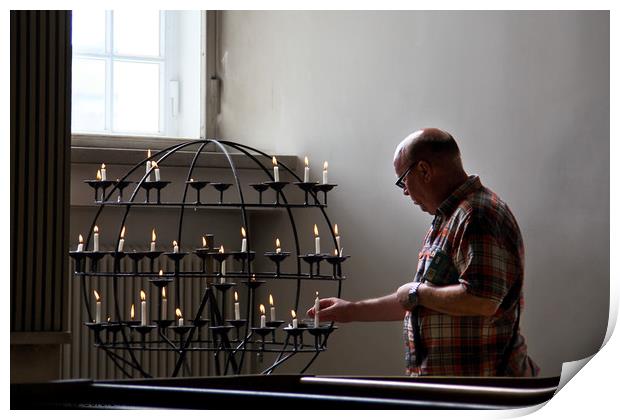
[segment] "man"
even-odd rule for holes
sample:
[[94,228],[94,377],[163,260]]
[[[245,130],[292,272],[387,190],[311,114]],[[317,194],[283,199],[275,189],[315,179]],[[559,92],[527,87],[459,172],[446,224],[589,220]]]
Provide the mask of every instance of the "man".
[[[355,302],[334,298],[321,299],[319,320],[340,322],[404,320],[407,374],[411,375],[536,376],[540,370],[527,355],[527,348],[519,330],[519,323],[523,302],[523,243],[517,222],[506,204],[494,193],[482,185],[478,176],[468,176],[462,166],[459,148],[451,135],[439,129],[429,128],[412,133],[398,145],[394,157],[394,167],[398,180],[395,184],[424,211],[435,216],[418,255],[418,267],[412,282],[403,285],[391,295]],[[307,314],[313,318],[315,312],[312,307]]]

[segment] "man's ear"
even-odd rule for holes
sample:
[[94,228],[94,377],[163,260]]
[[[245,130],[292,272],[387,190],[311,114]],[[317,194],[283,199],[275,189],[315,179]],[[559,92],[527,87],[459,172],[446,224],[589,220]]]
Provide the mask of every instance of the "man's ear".
[[419,170],[422,176],[423,181],[426,183],[430,182],[431,179],[433,174],[433,170],[431,165],[426,161],[422,160],[418,162],[418,164]]

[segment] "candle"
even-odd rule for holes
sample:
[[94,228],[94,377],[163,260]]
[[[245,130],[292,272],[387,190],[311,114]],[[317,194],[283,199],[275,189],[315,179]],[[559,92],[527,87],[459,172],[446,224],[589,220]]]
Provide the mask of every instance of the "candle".
[[234,293],[235,304],[234,302],[234,310],[235,320],[239,320],[240,318],[240,305],[238,301],[238,294],[236,290]]
[[328,163],[326,160],[324,163],[323,169],[324,167],[323,174],[323,184],[328,184]]
[[141,317],[140,322],[141,320],[141,325],[147,325],[146,303],[146,293],[142,290],[140,291],[141,307]]
[[94,233],[93,238],[93,251],[95,252],[99,252],[99,230],[97,226],[95,226],[93,230]]
[[[225,277],[224,277],[226,273],[226,262],[224,259],[221,263],[220,272],[221,276],[220,281],[220,283],[225,283]],[[221,245],[219,251],[219,253],[224,253],[224,247],[225,246]]]
[[279,182],[279,167],[277,166],[278,164],[276,159],[274,155],[272,159],[273,167],[274,182]]
[[173,243],[173,252],[175,253],[179,253],[179,249],[178,244],[176,240],[174,240]]
[[134,321],[135,315],[135,305],[132,303],[130,310],[130,320],[133,321]]
[[104,163],[102,163],[101,168],[101,181],[106,181],[107,176],[106,175],[107,173],[106,168]]
[[101,177],[101,173],[100,169],[97,170],[96,179],[97,181],[101,181],[102,180]]
[[93,291],[96,301],[96,312],[95,323],[99,324],[100,322],[101,324],[101,301],[100,296],[97,290],[95,288]]
[[78,239],[79,241],[77,249],[77,252],[83,252],[83,238],[81,234],[79,234],[79,238]]
[[320,237],[317,235],[319,235],[317,226],[315,223],[314,227],[315,243],[315,254],[320,254]]
[[276,248],[275,252],[278,254],[281,253],[281,250],[279,238],[276,238]]
[[241,252],[247,252],[247,243],[246,232],[244,228],[245,227],[241,227],[242,242],[241,245]]
[[147,154],[146,169],[145,174],[146,172],[146,181],[149,182],[151,181],[151,177],[150,173],[151,169],[151,159],[150,161],[151,155],[151,151],[152,150],[148,149]]
[[205,236],[202,236],[202,244],[203,248],[208,248],[207,245],[207,241]]
[[335,237],[337,244],[337,249],[340,249],[341,247],[340,238],[338,229],[338,225],[336,223],[334,226],[334,231]]
[[263,304],[260,304],[259,308],[260,310],[261,315],[260,318],[260,328],[266,328],[266,323],[265,308]]
[[156,161],[152,161],[152,167],[154,168],[155,176],[155,181],[158,182],[160,181],[160,170],[158,166]]
[[[166,288],[162,286],[161,298],[162,296],[161,315],[161,320],[165,320],[167,316],[167,303]],[[162,271],[160,269],[160,276],[162,275]]]
[[276,309],[274,305],[274,301],[272,296],[270,293],[269,297],[270,311],[270,320],[272,321],[276,321]]
[[298,321],[296,316],[296,312],[293,310],[291,310],[292,320],[292,328],[296,329],[297,327],[298,329]]
[[309,163],[307,155],[305,158],[304,178],[304,183],[308,183],[309,181]]
[[319,326],[319,317],[318,313],[320,309],[319,299],[319,295],[317,290],[316,292],[316,296],[314,306],[314,328],[318,328]]
[[156,250],[156,236],[155,229],[153,229],[152,232],[152,240],[150,244],[150,252],[155,252]]
[[184,320],[180,308],[176,308],[176,314],[178,318],[178,326],[180,327],[184,326]]
[[125,227],[124,225],[121,231],[120,238],[117,251],[119,252],[123,252],[124,244]]

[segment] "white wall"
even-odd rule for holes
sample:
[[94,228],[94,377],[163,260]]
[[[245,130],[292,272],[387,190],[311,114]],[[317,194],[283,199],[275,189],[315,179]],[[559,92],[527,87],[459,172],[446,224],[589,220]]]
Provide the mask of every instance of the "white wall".
[[[340,185],[330,201],[329,217],[339,224],[346,253],[354,256],[345,269],[348,279],[343,292],[345,298],[358,299],[388,293],[411,278],[422,236],[431,220],[396,190],[391,160],[395,144],[419,127],[438,126],[451,132],[459,141],[467,171],[481,175],[482,181],[507,201],[521,224],[526,246],[526,311],[521,322],[532,356],[543,367],[543,375],[558,375],[563,361],[583,358],[599,348],[606,329],[609,295],[609,13],[603,12],[229,12],[222,15],[220,73],[223,79],[222,112],[219,119],[221,137],[255,145],[266,150],[310,156],[313,176],[319,177],[321,161],[329,160],[332,180]],[[346,324],[331,339],[329,352],[318,359],[311,372],[325,374],[403,374],[404,362],[400,323]],[[301,222],[309,227],[319,216],[313,213]],[[283,218],[276,219],[273,230],[285,229]]]

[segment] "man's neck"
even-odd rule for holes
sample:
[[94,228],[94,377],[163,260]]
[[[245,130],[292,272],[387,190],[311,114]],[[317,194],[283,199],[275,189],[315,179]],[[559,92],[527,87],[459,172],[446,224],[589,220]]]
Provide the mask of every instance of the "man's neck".
[[463,171],[459,171],[458,173],[449,175],[446,173],[445,180],[441,182],[442,188],[438,192],[438,198],[436,206],[432,214],[436,214],[437,208],[451,195],[461,186],[468,180],[469,176]]

